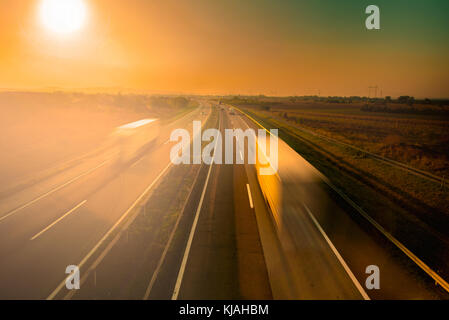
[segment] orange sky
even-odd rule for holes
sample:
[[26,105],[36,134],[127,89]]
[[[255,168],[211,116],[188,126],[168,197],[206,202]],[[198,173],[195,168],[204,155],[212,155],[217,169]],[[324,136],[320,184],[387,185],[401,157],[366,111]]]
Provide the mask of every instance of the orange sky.
[[[44,28],[38,16],[39,0],[3,0],[0,15],[0,88],[37,90],[51,87],[67,89],[106,88],[144,92],[216,94],[242,94],[303,95],[317,94],[319,89],[322,95],[368,95],[368,86],[375,85],[382,87],[384,95],[414,95],[418,97],[449,97],[449,69],[447,41],[443,45],[441,40],[448,40],[446,32],[430,41],[432,29],[416,32],[407,27],[405,19],[399,26],[392,22],[379,32],[369,32],[364,28],[362,8],[348,8],[343,12],[329,7],[321,8],[298,1],[290,8],[288,3],[264,1],[209,1],[85,0],[88,7],[87,25],[77,32],[66,35],[57,35]],[[418,35],[412,36],[398,32],[405,29]]]

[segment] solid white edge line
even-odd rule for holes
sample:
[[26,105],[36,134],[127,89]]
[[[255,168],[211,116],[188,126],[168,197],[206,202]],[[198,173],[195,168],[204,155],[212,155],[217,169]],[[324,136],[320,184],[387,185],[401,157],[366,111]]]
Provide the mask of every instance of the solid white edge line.
[[[218,141],[218,138],[216,142],[215,141],[213,160],[210,165],[204,186],[202,192],[198,206],[196,211],[195,216],[191,229],[186,247],[175,285],[171,300],[177,300],[186,266],[194,236],[199,218],[199,214],[201,211],[203,202],[207,188],[212,168],[215,161],[215,153]],[[220,131],[220,123],[218,129]]]
[[76,210],[87,202],[87,200],[84,200],[76,206],[63,215],[41,231],[32,237],[30,240],[34,240],[35,239],[47,231],[63,219],[67,216],[74,212]]
[[312,221],[325,239],[331,249],[341,264],[360,293],[364,299],[365,300],[370,300],[370,299],[366,292],[352,272],[336,248],[314,216],[308,207],[304,202],[303,205]]
[[52,189],[44,194],[40,196],[11,211],[7,214],[1,217],[0,218],[0,222],[5,219],[19,211],[31,205],[40,200],[57,191],[79,179],[84,176],[94,171],[103,166],[112,159],[108,159],[97,166],[68,181],[61,185]]
[[[172,162],[169,163],[159,174],[153,181],[135,201],[130,207],[108,231],[100,240],[95,246],[94,248],[89,251],[89,252],[77,266],[81,268],[95,252],[101,245],[126,217],[142,199],[151,189],[156,183],[172,165]],[[52,300],[59,292],[64,286],[66,279],[70,276],[69,274],[47,298],[47,300]]]
[[197,182],[201,168],[197,172],[194,182],[191,187],[191,188],[178,217],[174,226],[171,232],[169,239],[166,244],[162,255],[153,274],[145,293],[143,300],[148,300],[152,290],[154,284],[159,274],[161,268],[172,242],[174,238],[180,222],[183,215],[184,210],[187,204],[191,197],[192,192]]
[[248,195],[250,206],[252,209],[253,207],[253,202],[252,198],[249,184],[246,184]]

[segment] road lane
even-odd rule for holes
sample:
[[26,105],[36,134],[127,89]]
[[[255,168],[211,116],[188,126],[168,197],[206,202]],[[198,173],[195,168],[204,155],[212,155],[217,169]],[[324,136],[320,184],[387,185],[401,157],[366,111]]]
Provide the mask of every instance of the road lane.
[[70,210],[55,221],[38,233],[31,238],[30,240],[34,240],[47,231],[63,219],[72,213],[87,202],[87,200],[85,200],[83,201],[72,209]]
[[87,175],[102,167],[107,164],[110,160],[109,159],[104,161],[98,165],[79,175],[50,190],[39,196],[12,210],[7,212],[7,213],[0,217],[0,222],[6,219],[16,213],[26,208],[58,191],[74,182]]
[[[296,228],[297,237],[283,248],[275,234],[275,225],[269,221],[269,214],[258,185],[254,165],[220,165],[204,166],[196,172],[197,177],[187,198],[184,213],[176,223],[177,229],[167,250],[146,247],[143,253],[154,259],[154,269],[146,270],[145,276],[134,281],[142,282],[142,291],[130,293],[120,281],[115,282],[115,291],[96,289],[97,284],[105,285],[111,277],[123,280],[136,271],[125,266],[118,275],[113,267],[100,276],[103,282],[97,282],[97,263],[93,271],[94,282],[82,283],[89,289],[75,298],[141,297],[171,299],[174,290],[178,299],[268,299],[272,298],[323,299],[363,299],[363,292],[356,284],[364,285],[366,265],[375,264],[381,267],[381,290],[369,291],[369,297],[377,299],[432,299],[443,297],[415,268],[356,219],[351,212],[333,197],[329,189],[315,179],[313,169],[305,160],[293,162],[287,154],[289,147],[280,140],[280,172],[294,165],[298,174],[294,192],[285,195],[298,200]],[[139,157],[126,164],[109,163],[36,201],[26,206],[0,223],[0,298],[45,298],[53,291],[55,298],[61,298],[68,292],[62,287],[66,265],[83,263],[85,271],[90,265],[89,258],[94,256],[95,248],[105,243],[109,230],[119,225],[124,213],[137,205],[137,199],[160,174],[168,161],[171,145],[165,143],[167,137],[161,137],[158,142]],[[220,128],[224,128],[258,129],[252,122],[242,116],[230,115],[228,111],[220,111]],[[198,116],[194,114],[175,123],[174,127],[191,127],[191,121]],[[121,237],[122,250],[137,250],[127,246],[128,239]],[[145,294],[154,270],[158,270],[149,293]],[[245,153],[238,149],[233,156],[243,158]],[[113,266],[107,258],[103,267]],[[165,220],[159,220],[160,228],[164,228]],[[160,260],[159,254],[164,254],[166,259]],[[281,251],[287,251],[283,257],[279,255]],[[76,213],[70,214],[75,207]]]
[[[367,293],[373,299],[439,299],[448,297],[429,277],[401,252],[370,226],[349,206],[344,203],[329,187],[324,184],[314,168],[299,155],[296,161],[296,173],[300,177],[294,187],[294,193],[289,196],[299,199],[298,206],[306,205],[311,211],[318,222],[337,248],[359,282],[363,285],[368,275],[365,272],[367,265],[378,265],[381,271],[381,290],[371,290]],[[282,166],[293,167],[289,160],[284,154],[294,152],[285,142],[279,140],[279,167],[282,172]],[[236,116],[243,122],[242,126],[250,127],[257,131],[260,127],[243,115]]]
[[[182,284],[180,287],[178,299],[271,299],[272,295],[254,213],[250,207],[246,191],[246,184],[248,183],[243,165],[213,164],[211,170],[211,176],[209,186],[206,191],[204,203],[201,209],[196,232],[193,238],[190,254],[186,266]],[[220,112],[221,120],[221,132],[224,138],[224,128],[231,128],[228,116],[225,112]],[[237,154],[234,149],[234,159]]]
[[[276,293],[283,298],[294,299],[361,299],[366,298],[364,290],[360,290],[358,283],[354,283],[336,256],[311,220],[298,208],[289,208],[296,211],[297,218],[295,224],[295,230],[297,237],[286,237],[284,231],[280,230],[275,226],[278,231],[271,231],[264,229],[268,232],[275,232],[280,239],[282,248],[276,248],[283,251],[283,257],[279,258],[276,253],[269,251],[265,251],[266,260],[273,259],[285,259],[283,269],[290,285],[284,285],[276,284],[283,292]],[[237,115],[231,115],[235,127],[245,130],[249,128],[247,124]],[[248,175],[255,175],[255,166],[246,166]],[[283,155],[281,149],[279,152],[279,170],[281,170],[283,163]],[[267,262],[267,265],[279,265],[279,263]],[[297,197],[296,194],[284,195],[290,197]],[[270,276],[277,270],[269,270]],[[259,188],[257,182],[252,188]],[[285,281],[283,278],[276,281]]]
[[[199,174],[201,170],[196,170],[194,182],[190,189],[186,199],[185,198],[184,203],[180,210],[180,212],[176,220],[176,222],[172,229],[168,240],[164,247],[164,251],[160,257],[157,265],[151,277],[151,279],[145,291],[143,298],[143,300],[148,300],[152,291],[155,282],[159,275],[161,268],[165,261],[168,251],[172,246],[173,241],[175,236],[178,231],[178,227],[183,216],[183,213],[187,205],[188,201],[192,194],[194,187],[198,182]],[[177,291],[179,292],[179,287]],[[172,297],[173,300],[173,294]]]
[[[77,265],[81,269],[87,262],[96,252],[105,241],[107,241],[109,236],[113,233],[135,208],[139,203],[162,177],[171,166],[171,163],[168,163],[159,173],[149,185],[145,189],[132,204],[107,231],[103,236],[87,254],[83,258]],[[49,300],[54,299],[58,295],[65,284],[65,279],[63,279],[56,289],[46,298]]]
[[[19,214],[10,216],[0,224],[0,254],[2,258],[0,265],[0,297],[9,299],[22,298],[41,299],[46,298],[64,277],[65,267],[70,264],[76,264],[93,248],[98,241],[119,218],[136,198],[161,170],[164,158],[168,162],[170,145],[151,149],[144,157],[145,170],[115,163],[110,163],[99,170],[87,175],[35,202],[23,209]],[[60,217],[61,213],[68,211],[83,200],[88,201],[77,213],[66,217],[33,241],[28,241],[31,237]],[[176,121],[175,125],[189,127],[192,117],[197,117],[199,109],[195,113]]]
[[[64,290],[56,298],[77,299],[140,299],[144,296],[155,270],[160,270],[164,274],[164,268],[157,267],[166,246],[165,242],[172,238],[175,243],[179,242],[179,234],[169,238],[170,232],[174,232],[173,225],[179,225],[178,229],[187,230],[185,222],[190,220],[189,210],[182,210],[182,207],[188,207],[196,201],[197,190],[191,190],[192,198],[185,193],[195,177],[203,181],[205,177],[199,169],[199,165],[180,165],[171,167],[168,173],[150,193],[149,197],[142,201],[132,217],[126,221],[108,244],[101,248],[92,260],[86,264],[81,277],[82,285],[80,290],[64,295],[68,291]],[[158,294],[158,281],[155,281],[155,286],[148,295]],[[171,249],[166,252],[167,259],[162,259],[162,263],[171,259]],[[187,196],[188,202],[181,206],[183,196]],[[135,167],[136,171],[145,167],[144,163]],[[168,299],[172,296],[165,293],[164,299]],[[212,116],[211,122],[216,121],[216,116]],[[179,262],[175,264],[179,271]],[[169,279],[175,279],[175,274]],[[185,248],[185,243],[180,247]]]
[[[174,167],[145,205],[149,209],[146,214],[141,212],[129,229],[130,237],[122,236],[114,247],[95,268],[97,277],[92,276],[72,298],[79,299],[125,298],[172,299],[178,278],[183,279],[179,283],[179,299],[206,297],[210,299],[223,298],[272,299],[268,278],[254,214],[247,197],[247,181],[244,166],[222,165],[213,165],[187,165]],[[180,176],[191,176],[193,185],[183,201],[181,212],[172,216],[169,212],[174,209],[167,203],[180,201],[176,195]],[[202,261],[200,270],[191,265],[199,259]],[[184,261],[185,268],[183,277],[178,277]],[[191,234],[190,254],[186,254]],[[198,224],[196,228],[192,228],[196,216]],[[145,231],[139,232],[141,225],[145,225]],[[154,203],[155,199],[160,199],[160,206]],[[221,126],[225,125],[226,119],[221,119]],[[170,235],[166,234],[162,230],[169,230]],[[209,183],[205,184],[209,173]],[[204,205],[199,205],[202,197]],[[198,249],[207,246],[206,250]]]
[[[200,212],[201,212],[205,194],[208,186],[210,175],[213,167],[213,163],[209,167],[208,171],[200,199],[194,218],[184,253],[173,292],[171,300],[177,300],[179,293],[180,288],[182,283],[186,265],[188,260],[193,239],[195,234]],[[218,140],[215,141],[214,152],[212,158],[215,159],[215,154]],[[219,125],[218,130],[220,130],[220,120]]]

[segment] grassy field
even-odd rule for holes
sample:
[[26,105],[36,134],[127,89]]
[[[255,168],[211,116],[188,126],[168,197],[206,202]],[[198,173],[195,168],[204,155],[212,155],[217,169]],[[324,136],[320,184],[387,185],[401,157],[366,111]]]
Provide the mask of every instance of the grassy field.
[[449,177],[449,121],[449,117],[438,115],[421,115],[404,113],[372,112],[363,111],[365,103],[337,104],[333,103],[306,101],[297,102],[281,101],[279,103],[262,101],[258,103],[252,100],[248,105],[237,101],[239,105],[251,108],[260,112],[262,116],[273,118],[291,125],[309,129],[317,133],[324,135],[369,151],[432,173],[442,177]]
[[[385,228],[408,246],[420,257],[426,257],[428,263],[438,269],[443,265],[447,265],[449,242],[449,186],[425,179],[398,168],[369,157],[365,154],[346,146],[322,138],[328,137],[436,174],[440,176],[449,175],[448,160],[449,153],[447,128],[449,120],[427,115],[394,114],[365,112],[361,110],[362,104],[339,104],[308,102],[285,103],[281,100],[278,107],[272,100],[268,106],[263,102],[240,103],[233,101],[233,105],[239,106],[267,127],[279,129],[280,137],[333,182],[336,186],[347,194]],[[445,267],[443,273],[449,276],[449,269]]]

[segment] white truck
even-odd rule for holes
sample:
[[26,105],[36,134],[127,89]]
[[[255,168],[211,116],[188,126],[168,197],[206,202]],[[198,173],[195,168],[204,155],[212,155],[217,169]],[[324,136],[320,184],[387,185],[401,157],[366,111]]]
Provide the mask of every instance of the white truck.
[[160,127],[158,119],[143,119],[117,127],[114,131],[111,136],[112,143],[117,150],[120,162],[124,163],[129,161],[135,157],[146,146],[158,138]]

